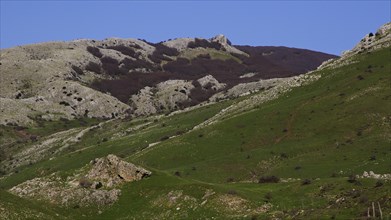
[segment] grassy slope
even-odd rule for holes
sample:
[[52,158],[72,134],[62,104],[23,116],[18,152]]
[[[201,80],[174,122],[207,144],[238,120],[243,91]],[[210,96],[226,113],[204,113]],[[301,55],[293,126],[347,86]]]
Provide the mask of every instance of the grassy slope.
[[[346,177],[352,174],[360,174],[364,171],[372,170],[376,173],[390,173],[390,119],[391,99],[390,77],[389,48],[374,53],[360,56],[360,62],[332,70],[321,71],[322,77],[318,82],[296,89],[282,97],[263,105],[257,110],[244,114],[166,142],[141,157],[132,157],[132,161],[172,173],[179,171],[186,178],[221,184],[228,180],[245,181],[263,175],[274,175],[284,178],[321,179],[314,181],[319,183],[336,182],[335,186],[352,188],[357,186],[346,185]],[[363,189],[365,196],[381,197],[390,194],[390,189],[372,193],[371,189]],[[364,202],[357,205],[349,215],[357,216],[368,205]],[[289,185],[289,191],[298,186]],[[292,201],[297,202],[294,196],[288,198]],[[320,201],[316,196],[311,199]],[[390,201],[388,201],[388,210],[390,210]],[[326,198],[323,205],[328,203]],[[336,177],[330,180],[331,175]]]
[[[308,178],[327,177],[342,170],[345,176],[350,173],[361,173],[365,170],[372,170],[377,173],[389,172],[390,167],[385,166],[390,153],[389,143],[390,91],[390,64],[386,61],[390,50],[384,50],[361,58],[362,62],[334,70],[327,70],[320,72],[323,76],[319,81],[307,86],[295,89],[288,94],[276,100],[270,102],[249,113],[244,114],[166,142],[144,156],[132,159],[138,163],[142,163],[147,166],[165,170],[177,170],[186,172],[195,166],[201,172],[188,172],[189,177],[215,182],[223,182],[231,176],[238,180],[245,180],[250,178],[250,173],[273,174],[282,177],[304,177]],[[261,160],[269,161],[263,166],[258,166]],[[373,155],[377,160],[369,160]],[[302,168],[295,171],[296,165]],[[357,79],[360,74],[364,79]]]
[[[220,215],[222,219],[231,218],[249,218],[255,215],[242,213],[220,212],[225,209],[211,199],[205,206],[196,205],[189,200],[178,203],[164,202],[164,196],[173,191],[180,191],[201,203],[206,190],[211,189],[219,195],[234,194],[248,200],[254,208],[268,202],[274,205],[270,214],[256,215],[263,218],[273,216],[289,218],[299,215],[303,218],[329,218],[334,216],[341,219],[362,216],[371,201],[380,201],[386,216],[391,211],[389,182],[375,188],[376,180],[367,179],[355,184],[347,182],[347,176],[372,170],[376,173],[390,173],[390,149],[389,144],[391,99],[389,49],[360,56],[361,62],[333,70],[324,70],[317,74],[322,74],[322,78],[313,84],[297,88],[276,100],[267,103],[252,111],[166,141],[153,147],[141,154],[133,154],[146,147],[146,143],[152,143],[166,136],[174,135],[179,131],[186,131],[211,116],[230,103],[222,103],[190,112],[154,121],[137,131],[128,133],[123,137],[110,140],[116,132],[145,123],[143,120],[128,122],[115,121],[106,125],[104,129],[89,133],[67,154],[26,167],[18,173],[0,181],[0,206],[21,214],[23,210],[32,210],[49,218],[127,218],[134,217],[138,219],[165,218],[194,219]],[[152,170],[155,174],[147,180],[124,185],[119,202],[97,214],[94,208],[60,208],[52,205],[44,207],[38,203],[7,194],[4,190],[33,177],[59,171],[64,175],[82,166],[92,159],[109,153],[115,153]],[[255,184],[248,181],[263,175],[275,175],[282,178],[293,178],[310,179],[313,183],[303,186],[300,181],[272,184]],[[336,199],[344,197],[344,202],[335,203]],[[173,175],[177,170],[182,177]]]

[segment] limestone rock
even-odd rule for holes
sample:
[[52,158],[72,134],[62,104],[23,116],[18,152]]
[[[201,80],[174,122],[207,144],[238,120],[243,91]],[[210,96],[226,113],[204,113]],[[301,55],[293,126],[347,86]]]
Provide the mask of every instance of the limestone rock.
[[49,201],[52,203],[65,206],[87,206],[93,204],[99,206],[103,206],[110,205],[117,201],[122,190],[116,189],[105,190],[101,189],[97,190],[93,190],[75,185],[77,186],[68,185],[64,185],[59,178],[53,175],[47,177],[37,178],[32,179],[15,186],[9,190],[12,193],[21,197],[30,198],[40,200]]
[[364,36],[364,37],[353,49],[343,52],[341,58],[337,59],[331,59],[324,62],[317,68],[319,70],[327,68],[331,68],[334,69],[344,65],[347,65],[358,61],[354,60],[354,55],[365,52],[369,52],[383,48],[390,47],[391,45],[391,22],[389,22],[380,27],[374,35],[374,33],[370,33]]
[[232,53],[247,55],[247,54],[240,50],[230,45],[229,41],[224,35],[220,34],[216,36],[210,39],[208,39],[212,42],[217,42],[221,44],[223,48],[225,48],[226,51]]
[[186,49],[187,49],[188,44],[195,40],[192,38],[179,38],[171,40],[162,43],[166,46],[177,49],[178,51],[182,51]]
[[[151,175],[151,172],[142,168],[122,160],[113,154],[102,158],[98,158],[90,162],[92,167],[87,166],[75,172],[73,176],[68,176],[65,180],[56,173],[43,177],[31,179],[11,188],[10,192],[21,197],[32,198],[32,199],[49,201],[53,203],[65,206],[87,206],[92,205],[103,206],[110,205],[117,201],[121,193],[121,189],[113,188],[122,183],[140,180]],[[85,173],[85,168],[89,168],[86,175],[82,175]]]
[[128,182],[140,180],[151,175],[151,172],[145,169],[138,167],[131,163],[122,160],[114,155],[111,154],[105,157],[96,159],[91,161],[92,167],[86,175],[85,177],[90,180],[95,180],[101,182],[103,186],[108,187],[112,187],[117,185],[123,182]]
[[365,171],[364,170],[363,175],[359,176],[361,175],[356,175],[357,178],[365,178],[378,179],[387,180],[391,180],[391,174],[377,174],[372,171],[367,172]]
[[170,111],[178,109],[178,104],[190,100],[190,92],[194,87],[191,81],[181,80],[169,80],[159,83],[154,87],[145,87],[137,94],[132,96],[130,100],[134,109],[134,115],[149,115],[166,110],[170,110]]
[[203,88],[204,87],[208,85],[208,84],[211,85],[211,88],[216,91],[222,89],[226,87],[226,85],[225,83],[221,83],[216,80],[212,75],[208,75],[206,76],[201,78],[197,80]]

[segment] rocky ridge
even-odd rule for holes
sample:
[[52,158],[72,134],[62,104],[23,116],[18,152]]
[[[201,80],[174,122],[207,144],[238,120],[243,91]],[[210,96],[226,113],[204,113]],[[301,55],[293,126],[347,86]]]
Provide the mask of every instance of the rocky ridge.
[[[233,46],[223,34],[209,39],[193,38],[180,38],[159,43],[151,43],[144,40],[111,38],[99,41],[97,40],[83,39],[67,42],[53,42],[22,46],[1,50],[1,74],[0,86],[2,90],[0,97],[0,125],[33,125],[37,118],[45,120],[73,119],[81,117],[114,118],[130,115],[135,116],[169,112],[208,101],[211,95],[241,83],[245,83],[258,80],[264,76],[256,73],[251,76],[239,77],[249,72],[245,69],[259,69],[258,60],[265,62],[262,57],[252,58],[246,53]],[[285,67],[280,69],[285,72],[280,74],[284,76],[297,73],[289,73]],[[331,56],[313,52],[322,58]],[[202,89],[197,88],[197,84],[201,84]]]
[[351,63],[356,62],[354,59],[354,55],[361,53],[369,53],[372,51],[391,46],[391,22],[390,22],[383,25],[377,30],[375,34],[371,32],[363,37],[360,42],[358,42],[354,48],[343,52],[341,58],[337,59],[331,59],[324,62],[316,69],[320,70],[326,68],[336,68]]

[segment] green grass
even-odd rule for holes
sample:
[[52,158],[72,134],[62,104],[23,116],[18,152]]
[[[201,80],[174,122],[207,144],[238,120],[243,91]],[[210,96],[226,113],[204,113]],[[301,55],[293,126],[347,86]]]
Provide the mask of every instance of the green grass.
[[[154,151],[140,157],[132,158],[135,162],[166,170],[183,170],[196,178],[216,182],[223,182],[228,178],[233,177],[239,180],[247,180],[252,173],[261,173],[277,175],[283,177],[306,177],[310,178],[327,177],[341,170],[345,173],[361,173],[365,170],[372,170],[379,173],[389,172],[390,168],[385,165],[390,152],[388,135],[391,129],[384,124],[383,119],[390,116],[391,103],[387,101],[391,90],[388,84],[390,77],[387,71],[390,67],[385,60],[388,49],[368,57],[363,62],[335,70],[323,71],[321,80],[310,85],[298,88],[278,99],[261,106],[256,110],[185,135],[180,138],[170,140],[156,147]],[[377,89],[363,95],[359,95],[370,87]],[[270,164],[265,168],[259,165],[260,161]],[[373,66],[370,73],[364,72],[369,65]],[[198,167],[197,172],[187,172],[193,167]],[[356,79],[358,75],[363,75],[363,80]],[[303,167],[298,171],[293,170],[297,166]],[[370,161],[371,156],[376,156],[376,160]],[[350,98],[358,95],[354,100]]]
[[[169,117],[136,119],[132,121],[118,120],[105,124],[103,128],[88,132],[79,143],[72,146],[63,154],[20,169],[18,173],[0,180],[0,206],[12,210],[18,208],[42,213],[49,218],[96,219],[209,219],[213,217],[217,219],[269,219],[273,217],[284,219],[350,219],[363,217],[372,202],[381,203],[385,220],[391,209],[391,182],[382,181],[383,186],[373,179],[361,179],[352,183],[348,182],[349,175],[356,175],[370,170],[376,173],[390,173],[391,94],[390,49],[382,50],[357,56],[358,62],[334,69],[327,69],[314,73],[323,75],[320,80],[308,85],[296,88],[276,99],[263,104],[251,111],[238,115],[233,115],[215,124],[188,132],[192,128],[238,100],[219,103]],[[4,191],[26,180],[56,172],[65,177],[88,163],[93,158],[104,156],[113,153],[153,171],[153,175],[148,179],[123,185],[120,200],[112,206],[103,208],[98,212],[92,207],[73,209],[53,205],[45,206],[43,202],[34,202],[19,198]],[[249,211],[270,203],[273,207],[266,213],[252,213],[243,208],[236,211],[230,210],[218,199],[225,194],[247,200]],[[286,182],[257,184],[258,177],[271,175],[290,181]],[[147,145],[177,134],[181,134],[147,149]],[[168,196],[180,192],[182,197],[173,203]],[[215,192],[205,204],[201,205],[208,190]],[[127,130],[141,125],[140,129],[133,131]],[[306,185],[301,184],[306,178],[311,182]]]

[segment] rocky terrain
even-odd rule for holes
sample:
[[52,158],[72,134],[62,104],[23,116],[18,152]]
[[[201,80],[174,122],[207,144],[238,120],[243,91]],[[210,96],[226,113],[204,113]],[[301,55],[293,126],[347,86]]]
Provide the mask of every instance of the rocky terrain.
[[[156,114],[162,112],[169,112],[208,101],[211,96],[217,92],[226,91],[236,85],[271,78],[293,76],[315,68],[322,62],[335,56],[301,49],[264,47],[248,47],[233,46],[225,36],[219,35],[210,39],[188,38],[181,38],[158,43],[151,43],[144,40],[112,38],[100,41],[83,39],[69,42],[54,42],[23,46],[1,50],[1,66],[0,125],[30,125],[41,119],[48,120],[70,119],[84,117],[107,118]],[[235,87],[235,94],[248,92],[243,86]],[[252,90],[259,89],[256,83],[250,86]]]
[[78,40],[71,42],[57,42],[18,47],[1,51],[1,86],[5,88],[1,95],[0,156],[0,219],[364,219],[387,218],[391,216],[389,153],[389,144],[391,140],[390,89],[389,85],[391,26],[388,22],[374,34],[369,33],[355,48],[338,58],[306,50],[280,47],[256,47],[231,45],[228,39],[220,35],[210,39],[181,38],[155,44],[135,39]]
[[375,34],[371,32],[364,36],[361,41],[357,43],[355,47],[350,50],[344,51],[340,59],[331,59],[321,64],[317,69],[319,70],[327,68],[335,68],[352,63],[357,61],[354,60],[354,55],[365,53],[369,53],[376,50],[389,47],[391,44],[391,23],[386,23],[377,30]]
[[122,190],[116,188],[121,184],[127,182],[138,181],[150,176],[151,172],[135,165],[124,161],[114,155],[109,155],[103,158],[97,158],[91,161],[90,164],[77,171],[73,175],[65,177],[55,173],[45,177],[35,178],[22,183],[10,189],[10,192],[22,197],[32,198],[38,200],[43,200],[66,206],[88,206],[93,205],[102,206],[109,205],[117,201]]

